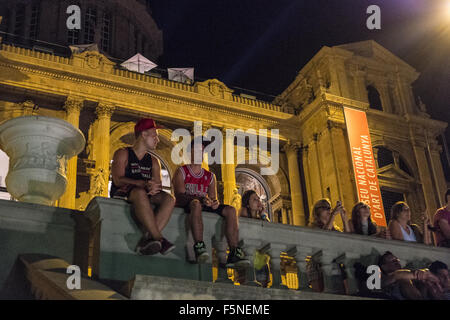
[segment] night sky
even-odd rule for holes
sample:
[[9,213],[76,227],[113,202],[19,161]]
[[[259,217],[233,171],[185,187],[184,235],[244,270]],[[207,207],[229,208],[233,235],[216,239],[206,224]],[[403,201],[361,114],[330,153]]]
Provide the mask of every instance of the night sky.
[[[158,60],[159,67],[194,67],[196,80],[216,78],[230,87],[239,87],[277,96],[294,80],[297,73],[322,47],[373,39],[416,69],[421,75],[413,86],[415,95],[420,96],[432,118],[450,122],[450,17],[447,0],[275,0],[149,0],[153,16],[163,33],[164,43],[164,55]],[[381,8],[381,30],[370,30],[366,28],[367,7],[374,4]],[[446,135],[450,142],[450,129]]]

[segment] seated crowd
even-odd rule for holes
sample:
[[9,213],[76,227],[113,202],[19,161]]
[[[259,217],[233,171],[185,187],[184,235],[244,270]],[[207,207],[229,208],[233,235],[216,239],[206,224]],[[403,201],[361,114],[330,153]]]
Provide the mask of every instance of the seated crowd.
[[[112,180],[111,197],[126,199],[134,207],[134,218],[143,231],[143,235],[136,247],[136,252],[142,255],[167,254],[175,249],[175,245],[165,238],[162,233],[169,220],[175,206],[183,208],[188,217],[188,221],[194,238],[194,251],[198,263],[206,263],[209,259],[209,254],[203,239],[203,228],[202,211],[216,213],[225,220],[225,235],[230,249],[225,268],[247,268],[254,264],[256,279],[265,287],[269,281],[269,257],[263,253],[256,252],[254,261],[248,261],[238,244],[239,238],[238,217],[269,220],[259,196],[254,190],[247,190],[242,197],[242,205],[237,215],[236,208],[229,205],[220,204],[217,198],[217,183],[215,175],[194,162],[196,150],[193,141],[190,146],[192,163],[177,168],[173,178],[174,196],[162,191],[161,165],[158,159],[150,154],[149,150],[154,150],[159,141],[156,123],[151,119],[142,119],[135,126],[136,141],[132,147],[120,149],[114,155],[112,166]],[[411,224],[411,214],[409,206],[404,202],[398,202],[391,208],[391,218],[387,228],[378,227],[371,219],[370,207],[361,201],[352,208],[350,220],[345,209],[339,200],[334,208],[328,199],[322,199],[316,202],[312,210],[310,227],[319,229],[357,234],[382,238],[431,244],[431,231],[435,232],[437,246],[450,247],[450,189],[445,194],[446,206],[436,212],[432,227],[426,212],[422,213],[423,227]],[[428,269],[413,271],[401,268],[399,261],[392,253],[387,252],[381,256],[378,264],[382,272],[382,287],[379,292],[370,293],[393,299],[449,299],[449,283],[448,268],[444,263],[437,261],[431,264]],[[340,214],[343,230],[336,226],[335,219]],[[204,146],[202,142],[201,155],[195,158],[202,159]],[[360,294],[365,294],[364,290],[360,290]]]

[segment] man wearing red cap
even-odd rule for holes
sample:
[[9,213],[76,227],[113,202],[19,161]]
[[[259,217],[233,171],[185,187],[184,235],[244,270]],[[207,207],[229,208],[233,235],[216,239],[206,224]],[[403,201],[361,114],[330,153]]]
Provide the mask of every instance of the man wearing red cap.
[[[159,141],[156,123],[153,119],[141,119],[135,126],[135,136],[136,140],[133,147],[122,148],[116,151],[113,158],[112,169],[112,185],[110,195],[112,197],[125,199],[133,205],[136,218],[144,230],[144,234],[136,247],[136,253],[144,255],[150,255],[158,253],[165,255],[172,251],[176,247],[162,236],[161,232],[167,224],[171,216],[175,202],[175,198],[170,194],[162,191],[161,165],[158,159],[151,155],[149,151],[155,150]],[[151,204],[157,205],[157,210],[153,211]]]
[[[195,144],[193,140],[190,146],[191,154],[191,163],[180,167],[175,173],[173,180],[174,189],[177,201],[176,202],[176,207],[183,207],[189,215],[189,221],[192,229],[193,237],[195,242],[194,247],[197,263],[205,263],[210,259],[203,239],[203,223],[201,215],[202,211],[212,212],[217,214],[224,218],[226,227],[225,234],[230,250],[226,264],[226,268],[249,267],[251,262],[245,258],[243,250],[238,246],[239,236],[238,224],[236,210],[234,207],[228,205],[220,204],[217,198],[216,178],[213,173],[201,167],[201,164],[194,163]],[[198,151],[203,154],[196,158],[203,159],[204,144],[199,142]]]

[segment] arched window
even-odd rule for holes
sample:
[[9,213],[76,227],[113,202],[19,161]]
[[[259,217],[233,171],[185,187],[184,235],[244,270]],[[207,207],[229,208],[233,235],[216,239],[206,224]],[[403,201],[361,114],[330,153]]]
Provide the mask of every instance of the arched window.
[[368,86],[367,87],[368,97],[370,108],[378,110],[383,111],[382,105],[379,93],[376,88],[370,85]]
[[394,158],[391,150],[388,149],[384,147],[378,147],[377,157],[378,167],[381,168],[390,164],[394,163]]

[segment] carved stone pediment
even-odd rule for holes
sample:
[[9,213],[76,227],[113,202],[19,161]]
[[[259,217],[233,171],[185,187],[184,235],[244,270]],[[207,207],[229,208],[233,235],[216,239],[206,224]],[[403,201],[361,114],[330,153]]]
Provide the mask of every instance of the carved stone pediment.
[[229,88],[222,82],[216,79],[210,79],[205,81],[196,83],[196,88],[198,93],[207,95],[219,98],[224,98],[231,97],[231,95],[233,91]]
[[405,182],[413,182],[415,181],[413,177],[409,176],[407,173],[391,164],[390,164],[378,170],[378,176],[381,177],[391,180],[402,180]]
[[111,61],[104,55],[98,52],[94,51],[86,51],[79,54],[74,53],[72,57],[75,66],[78,66],[82,68],[85,68],[102,72],[108,72],[112,71],[112,70],[115,65],[115,63]]

